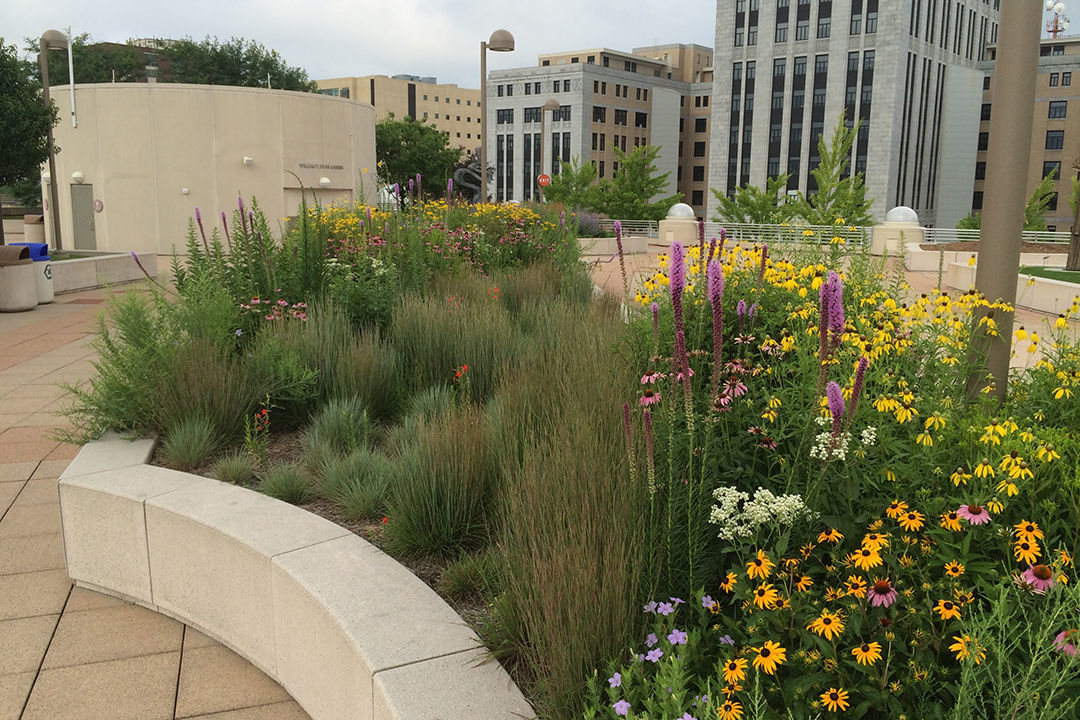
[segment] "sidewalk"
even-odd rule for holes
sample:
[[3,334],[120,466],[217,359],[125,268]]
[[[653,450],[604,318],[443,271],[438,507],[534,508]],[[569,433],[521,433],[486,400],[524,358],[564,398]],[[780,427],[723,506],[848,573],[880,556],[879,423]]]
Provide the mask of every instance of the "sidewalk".
[[97,290],[57,296],[56,302],[26,313],[0,314],[0,720],[171,720],[178,717],[212,720],[305,720],[309,718],[281,687],[241,657],[193,629],[152,611],[97,593],[72,587],[65,570],[56,480],[79,449],[50,440],[50,432],[65,422],[56,413],[65,407],[64,392],[57,383],[84,381],[92,375],[95,355],[89,339],[109,291]]

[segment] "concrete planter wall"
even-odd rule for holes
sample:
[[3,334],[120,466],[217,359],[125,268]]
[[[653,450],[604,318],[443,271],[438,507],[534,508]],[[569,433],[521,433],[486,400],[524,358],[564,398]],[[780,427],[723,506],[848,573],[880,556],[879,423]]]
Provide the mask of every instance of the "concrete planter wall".
[[[1080,285],[1065,282],[1057,280],[1020,274],[1017,279],[1016,306],[1055,315],[1066,312],[1073,301],[1080,293]],[[965,291],[973,287],[976,268],[968,266],[966,262],[946,265],[942,284],[954,290]]]
[[[52,261],[54,291],[58,293],[69,291],[101,287],[107,285],[139,280],[145,277],[129,253],[116,253],[104,251],[85,251],[79,250],[79,254],[94,255],[90,257],[67,260]],[[138,252],[138,257],[143,266],[151,276],[156,277],[158,273],[158,256],[154,253]]]
[[[946,251],[922,250],[918,243],[907,243],[904,257],[906,269],[910,271],[927,272],[937,272],[941,262],[947,270],[952,264],[959,264],[966,267],[972,253],[956,251]],[[1020,253],[1020,266],[1065,267],[1066,254]]]
[[279,682],[314,720],[453,720],[533,718],[532,710],[500,664],[490,660],[476,635],[442,599],[404,567],[349,531],[308,512],[254,492],[201,477],[148,465],[153,442],[106,439],[85,446],[58,481],[67,570],[75,584],[129,600],[183,621],[225,644]]

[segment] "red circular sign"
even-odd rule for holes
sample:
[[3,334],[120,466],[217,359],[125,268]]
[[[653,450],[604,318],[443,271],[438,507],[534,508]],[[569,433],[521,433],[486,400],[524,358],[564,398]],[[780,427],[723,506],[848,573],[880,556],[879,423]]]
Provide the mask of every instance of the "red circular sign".
[[545,174],[541,174],[537,180],[539,186],[543,187],[547,187],[551,183],[551,179],[549,175]]

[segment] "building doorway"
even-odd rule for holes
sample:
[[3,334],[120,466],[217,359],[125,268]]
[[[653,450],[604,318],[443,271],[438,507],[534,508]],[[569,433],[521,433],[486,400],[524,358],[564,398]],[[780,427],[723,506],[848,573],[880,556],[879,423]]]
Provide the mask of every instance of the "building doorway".
[[96,237],[93,186],[89,184],[71,184],[72,206],[72,215],[74,235],[74,248],[80,250],[97,250]]

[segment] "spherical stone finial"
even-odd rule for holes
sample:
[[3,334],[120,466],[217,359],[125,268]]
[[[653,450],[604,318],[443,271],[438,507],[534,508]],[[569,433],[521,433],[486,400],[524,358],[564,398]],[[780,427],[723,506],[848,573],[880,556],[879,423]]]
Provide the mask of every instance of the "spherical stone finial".
[[695,213],[692,207],[684,203],[677,203],[670,208],[667,214],[667,219],[695,219],[696,217]]
[[917,213],[912,208],[905,206],[897,206],[888,211],[885,217],[885,222],[890,223],[911,223],[918,224],[919,220]]

